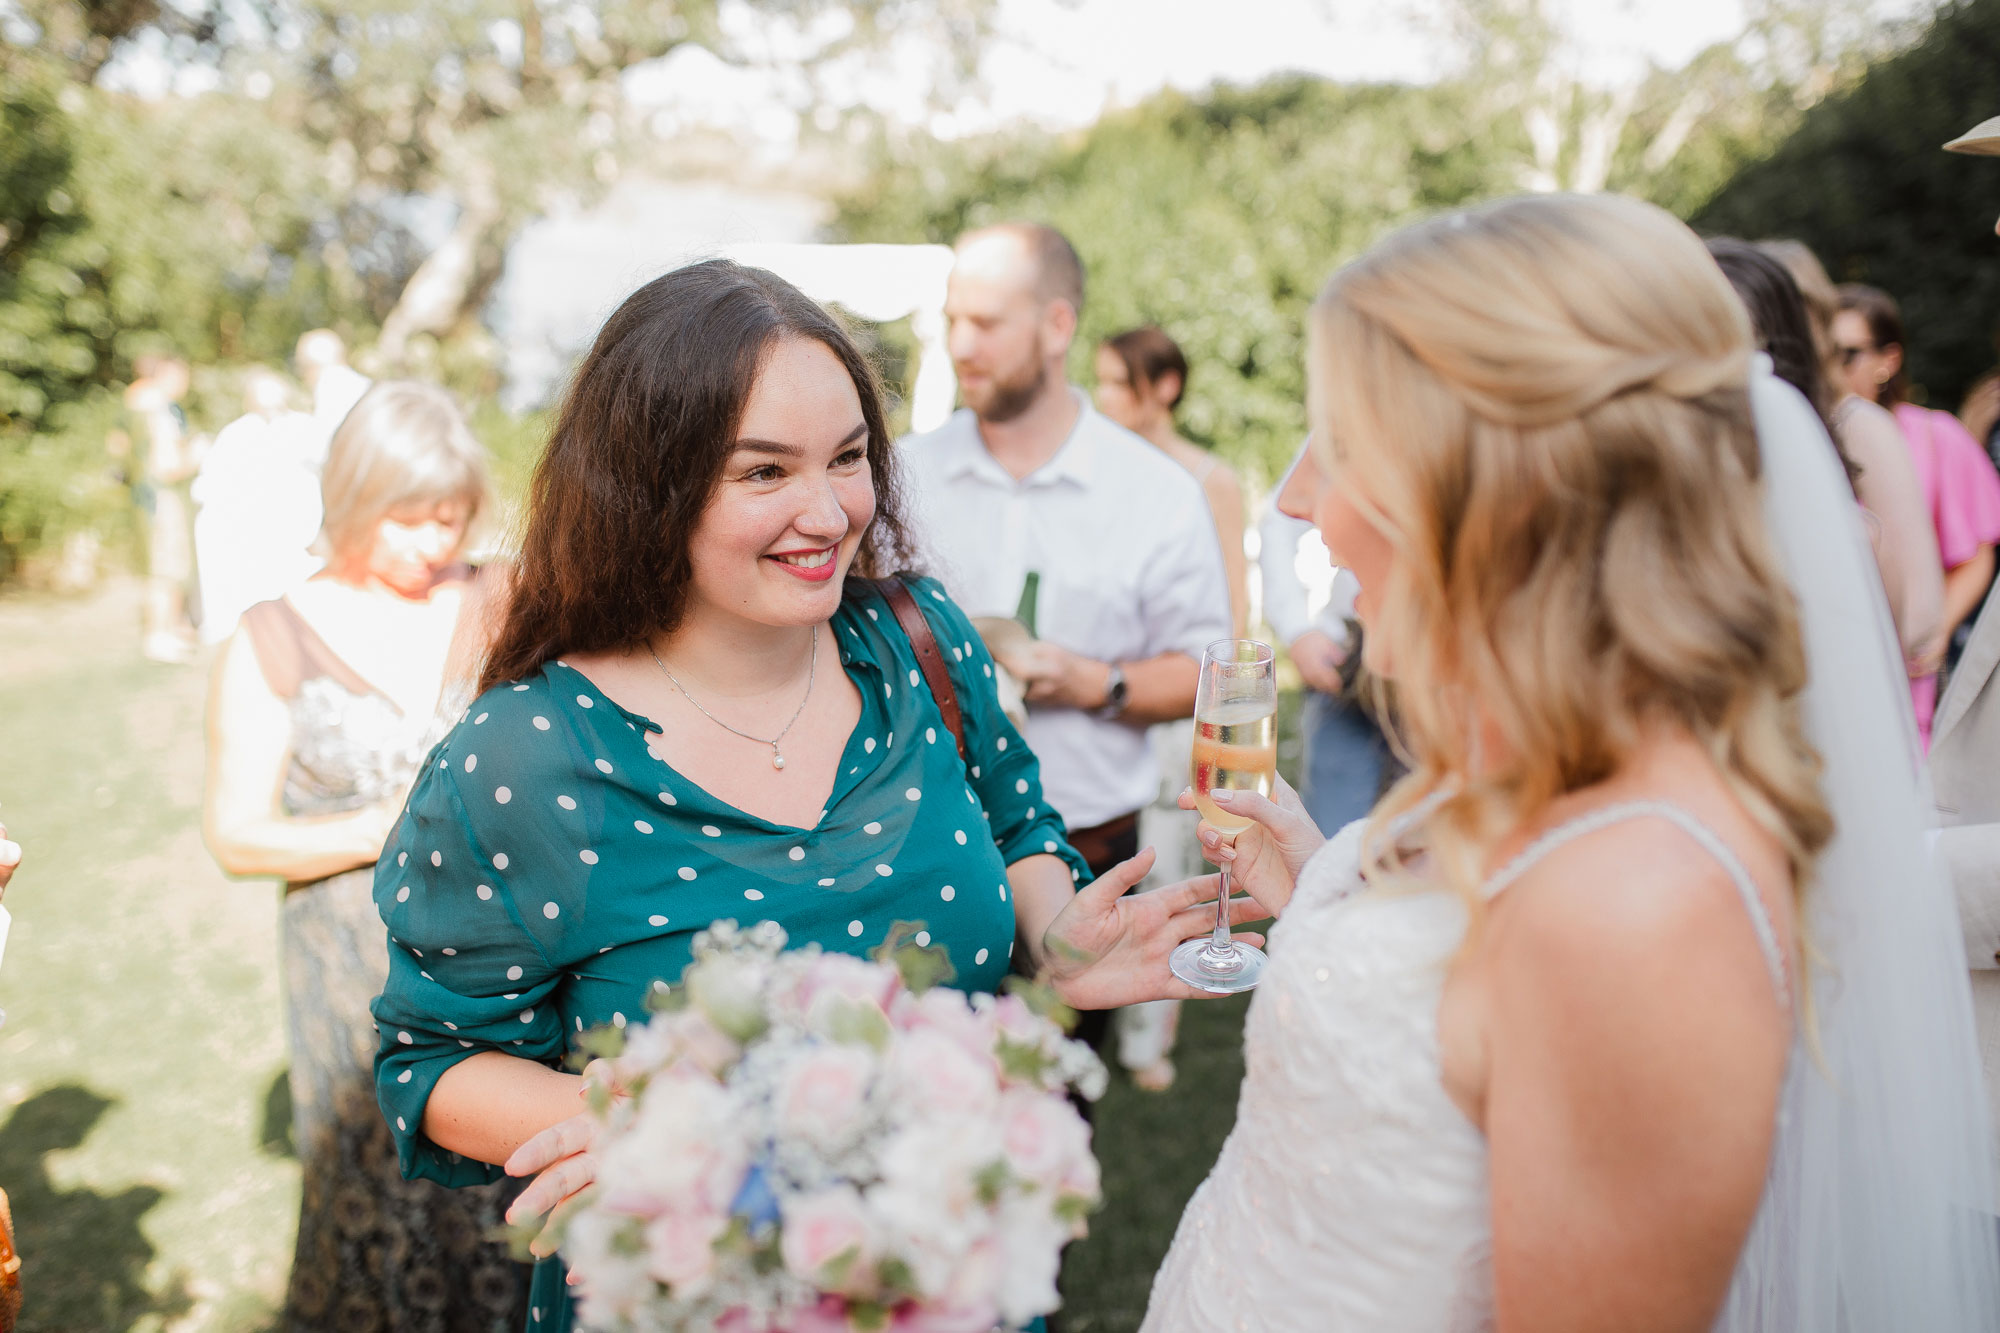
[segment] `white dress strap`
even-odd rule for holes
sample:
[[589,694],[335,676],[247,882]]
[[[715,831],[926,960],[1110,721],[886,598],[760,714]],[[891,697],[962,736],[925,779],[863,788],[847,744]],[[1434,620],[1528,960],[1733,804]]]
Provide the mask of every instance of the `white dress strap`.
[[1487,881],[1481,894],[1489,900],[1502,892],[1551,852],[1578,838],[1616,824],[1640,818],[1659,818],[1675,825],[1713,857],[1727,873],[1742,900],[1781,1003],[1789,1007],[1790,992],[1783,957],[1773,925],[1753,879],[1733,850],[1700,819],[1677,805],[1662,801],[1636,801],[1609,805],[1574,818],[1539,837]]

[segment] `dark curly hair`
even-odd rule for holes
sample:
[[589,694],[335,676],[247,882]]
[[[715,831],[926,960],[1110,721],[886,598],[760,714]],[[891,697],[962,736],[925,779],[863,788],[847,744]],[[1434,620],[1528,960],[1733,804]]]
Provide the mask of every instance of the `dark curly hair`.
[[562,653],[617,651],[677,627],[685,614],[692,573],[689,544],[733,449],[736,430],[768,348],[781,337],[812,339],[839,358],[854,382],[865,423],[877,512],[850,568],[850,578],[879,578],[914,564],[881,389],[875,372],[844,326],[829,312],[772,272],[713,259],[679,268],[637,289],[609,318],[574,375],[531,484],[522,547],[501,623],[480,679],[480,690],[525,677]]

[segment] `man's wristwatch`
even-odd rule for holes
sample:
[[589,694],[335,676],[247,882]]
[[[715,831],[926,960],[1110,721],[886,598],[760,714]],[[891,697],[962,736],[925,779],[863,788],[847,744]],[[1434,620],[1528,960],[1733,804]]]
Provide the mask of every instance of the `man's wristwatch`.
[[1095,710],[1093,715],[1102,720],[1114,720],[1120,716],[1126,707],[1129,691],[1127,679],[1120,665],[1112,662],[1106,684],[1105,702]]

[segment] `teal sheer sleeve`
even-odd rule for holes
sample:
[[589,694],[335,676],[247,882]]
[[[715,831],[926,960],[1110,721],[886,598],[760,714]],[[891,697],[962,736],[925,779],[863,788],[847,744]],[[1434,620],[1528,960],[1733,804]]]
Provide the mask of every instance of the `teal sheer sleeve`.
[[498,1178],[498,1168],[467,1160],[434,1145],[421,1133],[425,1107],[439,1079],[453,1064],[486,1049],[553,1065],[565,1055],[565,1035],[552,997],[574,952],[596,854],[581,835],[591,814],[587,806],[593,784],[565,778],[590,762],[559,711],[547,705],[543,686],[530,691],[505,687],[485,695],[429,758],[377,869],[374,896],[389,933],[390,972],[373,1010],[381,1037],[376,1064],[377,1097],[395,1137],[404,1174],[459,1186]]

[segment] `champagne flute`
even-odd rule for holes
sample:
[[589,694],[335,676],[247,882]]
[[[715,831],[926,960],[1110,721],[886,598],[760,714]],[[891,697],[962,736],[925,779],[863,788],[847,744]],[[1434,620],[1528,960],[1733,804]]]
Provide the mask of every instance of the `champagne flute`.
[[[1249,790],[1268,797],[1272,792],[1276,769],[1274,651],[1270,645],[1251,640],[1225,639],[1209,645],[1202,661],[1194,715],[1195,732],[1191,763],[1193,792],[1200,813],[1229,843],[1253,821],[1213,801],[1216,790]],[[1232,939],[1230,931],[1230,869],[1222,864],[1215,925],[1211,936],[1184,941],[1170,956],[1172,974],[1195,988],[1225,995],[1256,986],[1267,961],[1263,951]]]

